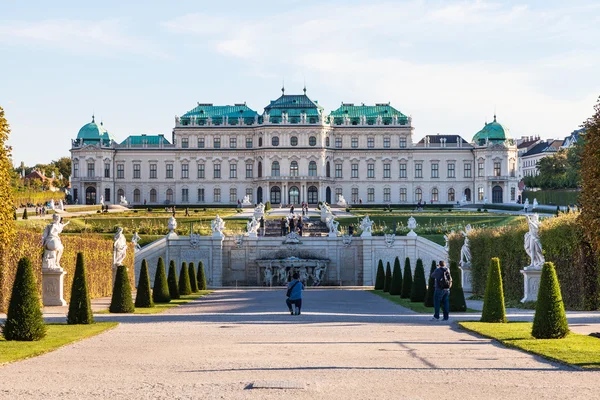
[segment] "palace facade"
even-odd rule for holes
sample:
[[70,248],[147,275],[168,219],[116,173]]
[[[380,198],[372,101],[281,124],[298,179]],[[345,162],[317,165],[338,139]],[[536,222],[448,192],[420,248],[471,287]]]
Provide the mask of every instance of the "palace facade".
[[261,115],[244,104],[222,106],[201,103],[176,119],[170,141],[163,135],[131,135],[121,142],[94,120],[82,127],[72,143],[72,196],[77,203],[99,204],[101,196],[105,203],[119,203],[122,196],[132,205],[167,205],[236,204],[247,195],[252,203],[271,201],[273,205],[326,202],[335,204],[341,195],[350,204],[390,204],[423,202],[450,204],[462,201],[474,203],[515,203],[518,197],[517,149],[506,128],[495,120],[487,124],[468,141],[457,135],[430,135],[415,143],[412,119],[388,104],[360,105],[344,103],[328,115],[317,101],[310,100],[305,91],[300,95],[282,95],[265,107]]

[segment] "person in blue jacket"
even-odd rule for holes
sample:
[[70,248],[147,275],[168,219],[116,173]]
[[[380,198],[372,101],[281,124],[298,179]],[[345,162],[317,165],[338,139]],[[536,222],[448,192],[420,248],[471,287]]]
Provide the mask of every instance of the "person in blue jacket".
[[[302,303],[302,292],[304,288],[303,283],[299,280],[299,276],[298,272],[294,272],[292,281],[288,283],[288,298],[285,300],[291,315],[300,315],[301,311]],[[295,307],[295,313],[292,307],[293,304]]]

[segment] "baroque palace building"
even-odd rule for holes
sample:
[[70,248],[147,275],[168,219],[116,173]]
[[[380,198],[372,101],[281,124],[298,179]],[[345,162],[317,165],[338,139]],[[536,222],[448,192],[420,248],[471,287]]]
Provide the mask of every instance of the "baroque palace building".
[[495,120],[487,124],[468,142],[458,135],[430,135],[414,143],[412,119],[388,104],[358,105],[345,103],[329,114],[306,95],[285,95],[283,88],[282,95],[265,107],[261,115],[244,104],[221,106],[200,103],[181,117],[176,117],[171,142],[162,135],[131,135],[121,142],[94,120],[82,127],[72,145],[72,197],[78,203],[99,204],[101,196],[105,203],[119,203],[123,196],[130,204],[167,205],[236,204],[247,195],[252,203],[269,201],[273,204],[336,203],[341,195],[350,204],[389,204],[426,202],[435,204],[476,203],[515,203],[518,197],[517,149],[506,128]]

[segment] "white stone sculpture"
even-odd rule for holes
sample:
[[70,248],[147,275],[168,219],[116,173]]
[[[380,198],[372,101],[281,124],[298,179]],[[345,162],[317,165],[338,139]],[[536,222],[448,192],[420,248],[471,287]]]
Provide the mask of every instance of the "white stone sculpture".
[[141,239],[141,237],[139,236],[137,231],[135,231],[132,237],[131,241],[134,245],[134,249],[135,251],[139,251],[141,248],[141,247],[138,243]]
[[406,235],[409,236],[414,237],[418,235],[413,230],[417,228],[417,223],[415,218],[412,215],[408,220],[407,226],[410,230],[410,232]]
[[460,204],[466,204],[467,202],[467,197],[464,193],[461,199]]
[[281,285],[285,285],[287,282],[287,272],[285,266],[281,265],[280,267],[279,265],[278,272],[279,284]]
[[538,199],[534,198],[533,205],[533,209],[536,209],[538,206],[539,205],[537,200]]
[[529,230],[524,237],[524,247],[531,260],[530,265],[526,268],[537,269],[541,269],[545,261],[545,259],[543,255],[541,242],[539,236],[539,229],[540,223],[538,214],[531,215],[525,215],[529,226]]
[[128,204],[128,202],[125,196],[121,196],[120,199],[120,205],[125,206],[129,205]]
[[177,227],[177,222],[173,214],[169,219],[168,222],[168,226],[169,232],[167,236],[170,237],[177,237],[177,235],[175,231]]
[[222,218],[217,214],[215,218],[211,223],[211,228],[213,233],[213,237],[219,237],[223,238],[224,237],[224,233],[223,232],[225,228],[225,224]]
[[264,273],[264,282],[265,286],[272,286],[273,274],[272,268],[269,266],[270,267],[266,267]]
[[329,230],[329,237],[337,237],[337,236],[339,232],[338,226],[339,228],[339,222],[335,221],[334,217],[332,216],[327,219],[327,226]]
[[263,217],[265,212],[264,211],[265,207],[263,203],[261,202],[255,207],[254,212],[254,217],[258,220],[262,217]]
[[299,270],[299,280],[305,284],[305,286],[309,276],[306,266],[302,266]]
[[524,207],[523,208],[525,212],[527,212],[529,207],[529,202],[528,198],[527,198],[524,203]]
[[102,196],[101,194],[99,204],[103,206],[105,205],[103,194]]
[[347,203],[343,195],[340,195],[338,201],[337,200],[337,205],[341,207],[347,207]]
[[53,199],[50,200],[49,209],[51,210],[55,210],[55,203]]
[[63,224],[59,215],[54,214],[52,223],[48,224],[44,230],[42,237],[42,244],[44,249],[42,269],[45,270],[58,270],[63,271],[60,265],[60,261],[64,248],[59,236],[65,226],[69,224],[69,221]]
[[313,277],[313,286],[319,286],[321,283],[324,277],[325,272],[325,268],[319,264],[314,268]]
[[123,233],[123,228],[118,227],[116,233],[114,237],[113,252],[113,268],[120,266],[118,265],[123,265],[123,261],[124,261],[126,257],[127,245],[126,239]]
[[484,204],[488,204],[488,198],[486,197],[485,196],[483,202],[484,200]]
[[361,221],[360,226],[361,231],[362,229],[361,237],[371,237],[372,235],[372,229],[373,221],[371,220],[370,219],[368,215]]
[[259,223],[254,216],[247,223],[247,235],[250,237],[257,237],[258,233],[259,225]]
[[249,195],[247,195],[243,198],[242,202],[242,206],[244,207],[251,206],[250,198]]
[[327,223],[327,220],[328,218],[333,216],[333,215],[330,208],[326,203],[322,203],[321,208],[321,221],[325,223]]
[[58,210],[60,211],[64,211],[64,204],[61,198],[59,201]]
[[464,238],[464,242],[461,248],[461,252],[459,266],[471,267],[471,262],[472,256],[470,251],[470,247],[469,240],[468,236],[473,227],[469,224],[465,227],[465,231],[460,231]]

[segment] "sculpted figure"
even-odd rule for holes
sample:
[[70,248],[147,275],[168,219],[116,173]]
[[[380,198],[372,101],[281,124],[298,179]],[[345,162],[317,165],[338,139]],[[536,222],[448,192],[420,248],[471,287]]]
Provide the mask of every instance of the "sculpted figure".
[[59,234],[61,233],[65,226],[69,224],[69,221],[63,224],[61,218],[58,214],[54,214],[52,223],[48,224],[44,230],[42,237],[42,243],[44,250],[42,269],[61,269],[60,261],[64,248],[60,239]]
[[225,227],[225,224],[222,218],[217,214],[215,218],[211,223],[211,227],[213,234],[217,233],[222,235]]
[[470,250],[469,240],[468,236],[471,230],[472,229],[470,224],[468,224],[465,228],[465,230],[460,232],[464,237],[465,238],[463,246],[461,248],[461,256],[460,265],[469,265],[471,262],[472,256]]
[[541,269],[545,260],[542,251],[542,247],[539,235],[539,229],[540,223],[538,214],[531,215],[525,215],[529,226],[529,231],[524,236],[524,247],[531,260],[529,268]]
[[287,280],[287,272],[285,266],[281,265],[280,267],[279,265],[278,271],[279,283],[282,285],[286,284]]
[[306,284],[306,283],[308,279],[308,272],[306,267],[305,266],[301,266],[303,267],[299,268],[299,275],[300,281]]
[[177,227],[177,223],[175,217],[173,216],[171,216],[168,221],[168,228],[171,233],[174,232]]
[[247,222],[247,233],[257,234],[259,227],[259,223],[254,216]]
[[122,265],[125,258],[126,257],[127,245],[126,239],[123,233],[123,228],[119,227],[114,237],[113,252],[113,266],[117,266]]
[[363,231],[363,235],[365,233],[369,235],[371,235],[373,222],[372,219],[371,221],[368,215],[361,221],[360,225],[360,229]]
[[272,268],[269,266],[270,267],[266,267],[264,273],[264,284],[267,286],[272,286],[272,282],[273,276]]
[[141,239],[140,235],[139,237],[137,230],[132,237],[131,242],[134,243],[134,247],[136,251],[140,250],[141,248],[141,247],[138,243]]

